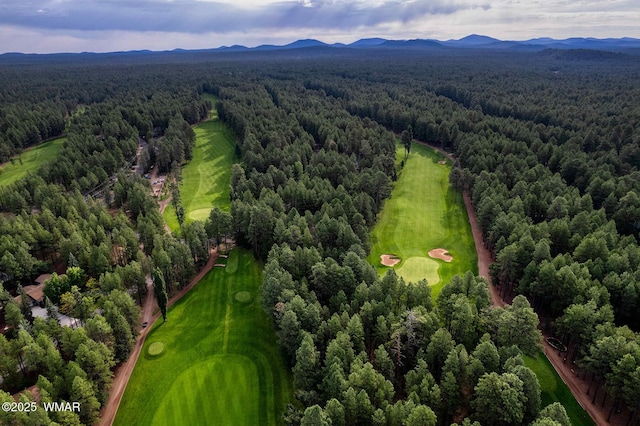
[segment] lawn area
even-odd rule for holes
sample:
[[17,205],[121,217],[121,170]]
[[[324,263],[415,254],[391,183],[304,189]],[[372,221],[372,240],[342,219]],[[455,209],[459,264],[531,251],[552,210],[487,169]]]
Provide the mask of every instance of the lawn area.
[[25,176],[29,172],[33,173],[46,161],[54,160],[67,137],[56,138],[26,150],[18,157],[14,157],[13,163],[8,162],[0,167],[0,185],[2,186],[10,184]]
[[[193,157],[182,169],[182,180],[180,184],[180,192],[187,221],[196,220],[207,220],[210,210],[214,207],[218,207],[224,210],[228,210],[230,205],[229,191],[232,165],[239,160],[235,155],[235,140],[229,129],[218,118],[215,109],[211,112],[210,119],[194,127],[196,138],[196,144],[193,151]],[[174,233],[179,228],[177,220],[173,206],[169,205],[165,210],[164,215],[165,221]],[[204,96],[215,103],[215,98],[209,95]]]
[[524,357],[526,366],[530,368],[537,376],[542,391],[541,398],[541,408],[557,401],[563,405],[574,426],[589,425],[595,425],[588,413],[579,405],[569,389],[559,376],[551,364],[542,352],[535,357]]
[[163,217],[166,224],[173,233],[180,232],[180,227],[179,222],[177,217],[175,209],[170,203],[165,209],[163,213]]
[[[380,255],[385,254],[393,254],[400,258],[401,262],[395,266],[395,271],[407,281],[415,282],[423,278],[436,287],[432,288],[434,297],[446,282],[456,274],[462,274],[469,270],[477,274],[477,256],[470,226],[461,193],[450,187],[448,178],[451,168],[450,164],[438,164],[445,158],[431,148],[414,143],[410,156],[395,185],[391,198],[387,200],[372,233],[372,249],[368,261],[377,267],[380,274],[384,274],[388,268],[380,264]],[[434,248],[445,248],[454,259],[450,263],[430,258],[427,253]],[[398,144],[398,155],[403,155],[404,148]]]
[[[195,287],[169,310],[166,324],[160,318],[149,333],[122,400],[114,425],[188,424],[209,425],[270,425],[282,423],[281,415],[287,403],[293,400],[291,377],[281,355],[271,321],[261,308],[259,295],[262,271],[260,266],[247,251],[235,249],[230,254],[226,268],[215,268],[200,281]],[[164,343],[164,351],[156,356],[149,355],[149,346],[156,342]]]

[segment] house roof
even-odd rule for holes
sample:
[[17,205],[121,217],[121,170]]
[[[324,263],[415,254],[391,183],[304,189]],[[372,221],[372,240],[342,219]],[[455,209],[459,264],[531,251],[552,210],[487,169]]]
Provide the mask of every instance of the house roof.
[[39,284],[43,284],[45,281],[50,279],[52,275],[53,274],[41,274],[37,279],[36,277],[35,282]]
[[43,292],[44,288],[44,283],[43,283],[36,285],[32,285],[26,286],[23,288],[25,293],[34,300],[38,302],[42,300],[44,296]]
[[[36,285],[30,285],[23,287],[24,292],[32,299],[37,302],[43,301],[44,295],[43,291],[45,286],[45,282],[51,278],[52,274],[43,274],[35,279]],[[21,304],[21,296],[17,295],[14,300],[17,304]]]

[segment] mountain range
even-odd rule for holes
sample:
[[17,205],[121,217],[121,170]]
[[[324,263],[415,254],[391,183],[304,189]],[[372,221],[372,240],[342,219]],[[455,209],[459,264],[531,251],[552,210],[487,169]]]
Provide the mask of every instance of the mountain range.
[[[85,58],[91,57],[95,58],[134,57],[140,58],[161,57],[167,59],[166,53],[173,53],[177,57],[192,54],[223,52],[244,52],[255,51],[260,52],[293,51],[297,49],[309,52],[326,52],[334,49],[342,51],[354,50],[363,51],[387,50],[408,51],[421,50],[425,51],[470,50],[480,50],[527,51],[536,52],[552,49],[568,51],[573,50],[578,50],[585,54],[589,51],[605,51],[607,56],[621,52],[640,54],[640,39],[634,38],[579,38],[557,39],[543,37],[522,41],[514,41],[502,40],[482,35],[473,34],[460,39],[443,41],[432,39],[393,40],[382,38],[364,38],[349,44],[338,43],[330,44],[314,39],[303,39],[284,45],[275,45],[267,44],[254,47],[248,47],[240,45],[226,46],[208,49],[175,49],[171,51],[158,51],[142,50],[122,52],[98,53],[84,52],[80,54]],[[5,53],[0,55],[3,62],[15,60],[45,58],[53,58],[64,60],[77,57],[75,53],[39,54]]]
[[557,39],[543,37],[522,41],[514,41],[502,40],[482,35],[473,34],[460,39],[443,41],[431,39],[394,40],[380,38],[373,38],[361,39],[349,44],[338,43],[330,44],[314,39],[308,39],[298,40],[292,43],[284,45],[262,45],[251,48],[239,45],[225,46],[211,50],[232,51],[242,51],[255,50],[259,51],[297,49],[301,48],[322,47],[361,49],[382,49],[386,48],[401,49],[427,49],[452,48],[497,49],[538,50],[550,49],[583,49],[617,51],[632,49],[640,49],[640,39],[632,38],[608,38],[604,39],[592,38],[579,38]]

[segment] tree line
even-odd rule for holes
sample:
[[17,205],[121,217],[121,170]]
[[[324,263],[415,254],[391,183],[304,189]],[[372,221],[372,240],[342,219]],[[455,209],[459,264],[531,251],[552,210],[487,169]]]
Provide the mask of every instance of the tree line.
[[[238,136],[244,162],[232,170],[231,211],[237,240],[253,250],[256,256],[266,260],[262,293],[263,308],[273,317],[275,329],[292,368],[297,399],[306,405],[304,411],[290,406],[284,416],[286,424],[471,424],[475,422],[486,424],[570,424],[563,407],[555,405],[540,411],[540,388],[534,373],[524,365],[523,354],[534,354],[541,349],[537,315],[523,296],[518,297],[510,309],[491,309],[487,283],[470,274],[453,279],[433,302],[428,282],[406,283],[392,272],[381,279],[365,259],[369,249],[369,232],[397,174],[395,162],[396,136],[370,117],[355,116],[338,96],[345,91],[330,91],[305,81],[306,73],[296,68],[285,81],[262,76],[256,81],[218,83],[214,93],[219,97],[218,114]],[[358,98],[351,87],[350,102]],[[410,132],[410,123],[406,123],[406,135]],[[514,407],[505,413],[504,406]]]
[[[0,338],[1,402],[14,401],[10,394],[36,384],[40,403],[69,401],[80,402],[81,412],[47,412],[41,409],[28,413],[1,412],[0,423],[8,424],[95,424],[107,399],[115,367],[129,358],[139,327],[139,313],[151,275],[163,275],[168,298],[187,284],[208,257],[209,238],[202,225],[185,225],[184,237],[179,239],[165,233],[162,219],[148,181],[130,171],[142,140],[148,146],[140,161],[143,169],[177,167],[190,158],[195,138],[191,125],[206,117],[212,105],[200,97],[200,86],[179,82],[185,76],[178,71],[167,81],[159,83],[142,67],[130,74],[130,81],[118,85],[122,69],[97,66],[75,68],[77,63],[59,65],[67,73],[73,70],[78,79],[70,79],[41,65],[30,64],[18,69],[2,68],[1,79],[7,79],[19,71],[24,72],[25,79],[10,86],[3,85],[1,97],[6,101],[0,116],[12,118],[5,111],[13,111],[17,122],[27,125],[35,113],[49,113],[38,106],[56,100],[60,114],[49,114],[51,119],[61,118],[61,125],[50,136],[66,133],[67,140],[58,154],[34,173],[0,189],[0,317],[5,328]],[[44,288],[45,319],[32,316],[31,300],[24,290],[39,274],[52,273]],[[8,145],[7,152],[14,153],[29,144]],[[20,402],[33,401],[31,392],[22,392]],[[3,135],[14,134],[10,126],[3,130]],[[72,326],[61,326],[67,315]]]
[[[95,308],[122,294],[140,302],[145,291],[144,276],[162,274],[168,297],[184,286],[206,260],[209,245],[229,234],[265,262],[262,305],[271,316],[293,373],[296,396],[305,407],[289,406],[284,414],[286,424],[450,424],[569,424],[563,409],[555,404],[541,410],[536,378],[524,365],[521,355],[535,353],[540,338],[535,310],[542,316],[544,328],[564,338],[569,347],[568,357],[592,375],[593,400],[609,396],[636,413],[638,388],[638,264],[638,162],[637,57],[609,60],[552,53],[467,53],[389,52],[296,56],[301,52],[181,56],[185,63],[175,63],[175,54],[148,66],[129,56],[109,65],[98,59],[83,66],[61,58],[47,75],[39,61],[3,67],[3,82],[21,71],[25,81],[1,86],[3,103],[26,122],[35,120],[18,103],[58,105],[68,139],[57,160],[0,191],[1,264],[5,286],[14,296],[39,273],[59,268],[47,292],[85,325],[90,350],[106,355],[101,364],[112,365],[124,355],[129,339],[117,315],[96,314]],[[496,256],[491,278],[513,305],[506,309],[489,309],[487,283],[469,274],[454,278],[433,301],[427,282],[408,284],[392,273],[380,278],[366,261],[371,229],[397,176],[396,141],[401,134],[409,155],[409,136],[451,150],[458,159],[450,183],[470,193],[487,245]],[[205,117],[212,105],[199,96],[205,91],[218,97],[217,113],[236,135],[243,162],[232,169],[230,213],[214,210],[207,222],[183,223],[180,239],[166,234],[147,181],[127,174],[140,140],[149,144],[142,165],[175,171],[190,155],[194,140],[190,125]],[[3,345],[8,375],[24,385],[42,377],[41,388],[59,398],[71,398],[75,380],[54,384],[49,368],[35,360],[19,361],[31,337],[47,353],[57,350],[70,376],[89,380],[99,407],[109,379],[72,356],[53,333],[43,333],[40,319],[21,319],[26,311],[3,295],[3,307],[14,327]],[[105,181],[110,188],[99,202],[84,195]],[[14,153],[26,145],[11,142],[3,152]],[[121,81],[123,66],[129,77]]]

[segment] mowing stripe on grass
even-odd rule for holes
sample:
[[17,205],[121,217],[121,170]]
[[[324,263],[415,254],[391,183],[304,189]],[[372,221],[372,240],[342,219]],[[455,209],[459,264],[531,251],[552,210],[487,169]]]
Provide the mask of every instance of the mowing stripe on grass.
[[[400,258],[401,262],[395,266],[396,272],[406,280],[414,282],[425,277],[431,285],[436,285],[432,290],[435,297],[442,286],[456,274],[470,270],[477,274],[477,256],[470,226],[461,193],[451,188],[448,177],[451,167],[447,164],[439,164],[443,157],[432,149],[418,144],[414,144],[410,155],[393,189],[391,198],[386,201],[372,233],[372,247],[369,262],[377,267],[380,274],[384,274],[389,268],[381,265],[380,254],[394,254]],[[428,253],[433,248],[446,248],[454,259],[450,263],[429,258]],[[405,149],[398,144],[398,156]]]
[[[182,179],[180,185],[181,200],[185,211],[187,221],[197,220],[205,221],[213,207],[218,207],[224,210],[228,210],[230,206],[230,182],[232,165],[239,160],[235,155],[235,140],[231,132],[225,124],[218,119],[216,111],[213,110],[209,119],[195,126],[196,142],[193,151],[193,157],[182,169]],[[173,232],[178,231],[177,219],[173,220],[175,212],[172,206],[168,206],[164,213],[165,221]],[[209,95],[204,95],[214,103],[216,99]]]
[[[121,402],[114,425],[210,424],[215,425],[273,425],[282,423],[281,414],[288,403],[293,400],[292,379],[283,359],[271,321],[258,302],[261,280],[261,268],[248,251],[236,249],[230,253],[229,262],[237,262],[238,267],[236,273],[228,273],[222,268],[214,268],[186,295],[169,309],[166,324],[159,319],[150,331]],[[155,341],[165,342],[165,348],[162,356],[152,357],[147,354],[148,346]],[[249,292],[252,299],[247,303],[234,303],[234,295],[239,291]]]
[[[172,385],[153,418],[151,424],[165,424],[169,425],[190,424],[209,425],[250,424],[255,419],[260,417],[258,367],[250,358],[234,355],[213,357],[205,362],[194,365],[181,374]],[[176,399],[172,395],[187,395],[193,392],[195,387],[201,397],[188,399]],[[185,419],[198,419],[196,423],[189,422],[185,424]],[[211,416],[210,412],[216,412],[215,416]],[[242,394],[242,398],[237,397]]]
[[222,352],[226,354],[227,352],[228,345],[229,329],[230,323],[231,305],[227,303],[226,310],[224,328],[223,348]]

